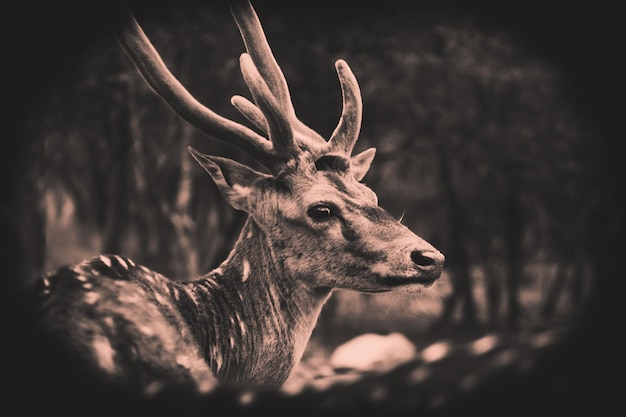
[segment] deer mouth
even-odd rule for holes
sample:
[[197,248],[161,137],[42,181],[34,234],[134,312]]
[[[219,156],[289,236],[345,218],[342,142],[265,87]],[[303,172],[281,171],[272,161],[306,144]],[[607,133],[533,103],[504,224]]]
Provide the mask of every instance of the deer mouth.
[[390,277],[384,278],[383,282],[387,285],[394,286],[392,287],[414,284],[418,284],[426,286],[430,286],[434,284],[434,282],[438,280],[439,275],[435,276],[430,276],[408,277],[410,278],[402,277]]
[[378,286],[373,288],[359,288],[358,291],[372,293],[376,293],[387,292],[413,285],[418,285],[422,287],[431,287],[440,277],[441,273],[433,273],[428,275],[402,276],[382,276],[378,275],[374,278]]

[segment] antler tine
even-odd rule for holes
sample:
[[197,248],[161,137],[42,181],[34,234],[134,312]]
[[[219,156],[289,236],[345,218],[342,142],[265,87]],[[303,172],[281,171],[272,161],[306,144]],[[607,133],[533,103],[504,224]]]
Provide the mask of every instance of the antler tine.
[[171,73],[148,38],[143,31],[128,8],[120,2],[116,6],[116,17],[117,21],[114,27],[115,36],[123,49],[129,57],[148,84],[177,114],[204,133],[213,138],[227,143],[240,149],[268,168],[276,163],[276,155],[273,154],[271,144],[263,137],[247,127],[218,115],[197,101]]
[[338,60],[335,65],[341,85],[343,101],[343,108],[340,120],[329,141],[331,149],[344,152],[349,156],[352,152],[360,131],[362,116],[362,101],[360,91],[357,80],[348,65],[344,60]]
[[286,116],[281,110],[280,105],[270,91],[265,81],[261,76],[248,53],[243,53],[240,58],[240,64],[244,80],[248,86],[266,122],[267,133],[272,143],[275,154],[288,160],[296,156],[297,152],[296,146],[293,140],[293,133],[289,121]]
[[268,134],[267,122],[263,114],[256,105],[243,96],[236,95],[231,98],[231,104],[243,115],[261,131],[266,134]]
[[295,111],[292,105],[287,83],[283,73],[275,59],[265,35],[258,17],[249,0],[230,0],[231,12],[236,22],[239,29],[247,51],[277,101],[289,117],[295,117]]
[[[287,117],[300,140],[317,142],[317,146],[326,142],[320,135],[297,118],[291,99],[287,82],[272,52],[258,17],[249,0],[230,0],[231,11],[239,29],[247,51],[252,60]],[[303,142],[304,147],[308,145]]]

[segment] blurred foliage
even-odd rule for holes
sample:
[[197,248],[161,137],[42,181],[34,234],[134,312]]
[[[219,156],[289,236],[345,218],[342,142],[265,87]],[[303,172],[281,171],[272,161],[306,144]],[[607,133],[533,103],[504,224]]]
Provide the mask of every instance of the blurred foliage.
[[[332,64],[338,57],[348,61],[359,81],[364,101],[364,121],[357,151],[373,146],[379,151],[365,182],[377,192],[382,206],[448,255],[447,264],[452,277],[465,274],[468,286],[484,286],[498,319],[503,303],[497,300],[507,292],[509,310],[518,296],[517,285],[537,285],[547,304],[556,306],[566,284],[588,290],[589,270],[585,239],[590,217],[599,203],[598,191],[599,139],[572,97],[561,68],[528,47],[512,33],[468,16],[425,11],[364,9],[351,15],[324,16],[308,4],[290,13],[257,4],[257,9],[276,57],[287,78],[298,117],[326,137],[333,131],[341,110],[340,88]],[[208,270],[225,258],[245,217],[227,206],[204,171],[193,165],[185,147],[188,143],[206,153],[218,154],[252,164],[251,160],[220,143],[209,140],[179,119],[146,85],[112,38],[96,38],[73,65],[73,72],[54,85],[30,123],[33,133],[45,138],[45,178],[50,200],[59,206],[71,200],[78,223],[102,235],[102,251],[124,253],[162,273],[183,279]],[[226,5],[214,2],[207,5],[137,11],[138,19],[174,74],[203,103],[223,116],[242,122],[243,118],[230,106],[229,99],[234,93],[249,97],[238,68],[238,58],[244,47]],[[552,272],[542,275],[536,272],[538,266]]]

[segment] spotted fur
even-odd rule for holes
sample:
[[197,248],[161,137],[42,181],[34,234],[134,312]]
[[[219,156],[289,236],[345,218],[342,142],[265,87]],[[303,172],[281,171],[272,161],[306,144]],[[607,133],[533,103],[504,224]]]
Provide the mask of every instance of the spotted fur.
[[194,100],[182,86],[167,89],[174,81],[147,38],[127,10],[121,12],[118,40],[148,82],[182,117],[209,130],[209,136],[241,139],[240,147],[268,169],[263,173],[230,159],[203,154],[190,148],[192,155],[211,177],[224,198],[235,209],[245,211],[249,217],[231,253],[219,267],[201,277],[178,283],[119,255],[102,255],[45,276],[31,288],[35,322],[58,350],[50,350],[52,355],[62,351],[70,366],[101,381],[151,395],[173,388],[205,393],[217,383],[282,385],[301,356],[325,301],[336,287],[371,292],[401,289],[417,292],[440,277],[444,256],[378,206],[377,195],[360,181],[367,173],[375,153],[373,149],[351,155],[360,130],[362,100],[356,79],[345,62],[339,59],[335,66],[341,85],[344,106],[338,126],[327,141],[296,118],[283,75],[272,56],[254,10],[247,0],[233,0],[231,7],[248,51],[240,56],[241,71],[256,103],[235,96],[232,102],[265,136],[217,116]]

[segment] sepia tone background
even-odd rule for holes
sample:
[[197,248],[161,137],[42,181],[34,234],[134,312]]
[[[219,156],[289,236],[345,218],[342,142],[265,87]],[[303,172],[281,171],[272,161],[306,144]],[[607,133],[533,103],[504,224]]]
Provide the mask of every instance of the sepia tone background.
[[[616,334],[597,330],[612,325],[615,315],[612,286],[624,276],[616,271],[623,207],[618,199],[621,168],[614,145],[615,110],[607,99],[616,94],[612,76],[617,74],[610,41],[615,38],[606,10],[588,14],[572,9],[558,12],[541,8],[505,9],[481,3],[469,8],[450,3],[408,7],[397,2],[338,9],[331,1],[290,6],[282,1],[254,3],[275,56],[285,73],[299,118],[327,138],[335,127],[341,110],[340,89],[332,63],[340,57],[348,61],[359,81],[364,101],[363,128],[355,152],[374,146],[379,151],[364,181],[379,195],[380,205],[446,254],[445,280],[426,296],[337,292],[325,307],[304,360],[325,357],[339,344],[364,332],[401,332],[420,348],[442,338],[458,340],[490,333],[509,334],[568,325],[596,331],[584,341],[610,346]],[[42,272],[100,253],[121,253],[171,278],[188,279],[215,268],[229,253],[245,217],[227,205],[206,173],[193,162],[185,147],[249,162],[245,156],[198,133],[175,115],[144,83],[98,17],[107,10],[82,7],[76,21],[61,8],[44,12],[17,36],[25,46],[16,48],[7,83],[17,82],[9,140],[17,145],[16,152],[6,153],[10,195],[3,213],[4,236],[13,243],[4,252],[12,262],[4,284],[13,287],[33,280]],[[225,2],[189,3],[173,8],[129,2],[142,26],[176,77],[206,106],[231,119],[244,121],[228,101],[234,93],[250,97],[237,67],[243,45]],[[27,42],[22,35],[35,31],[41,39]]]

